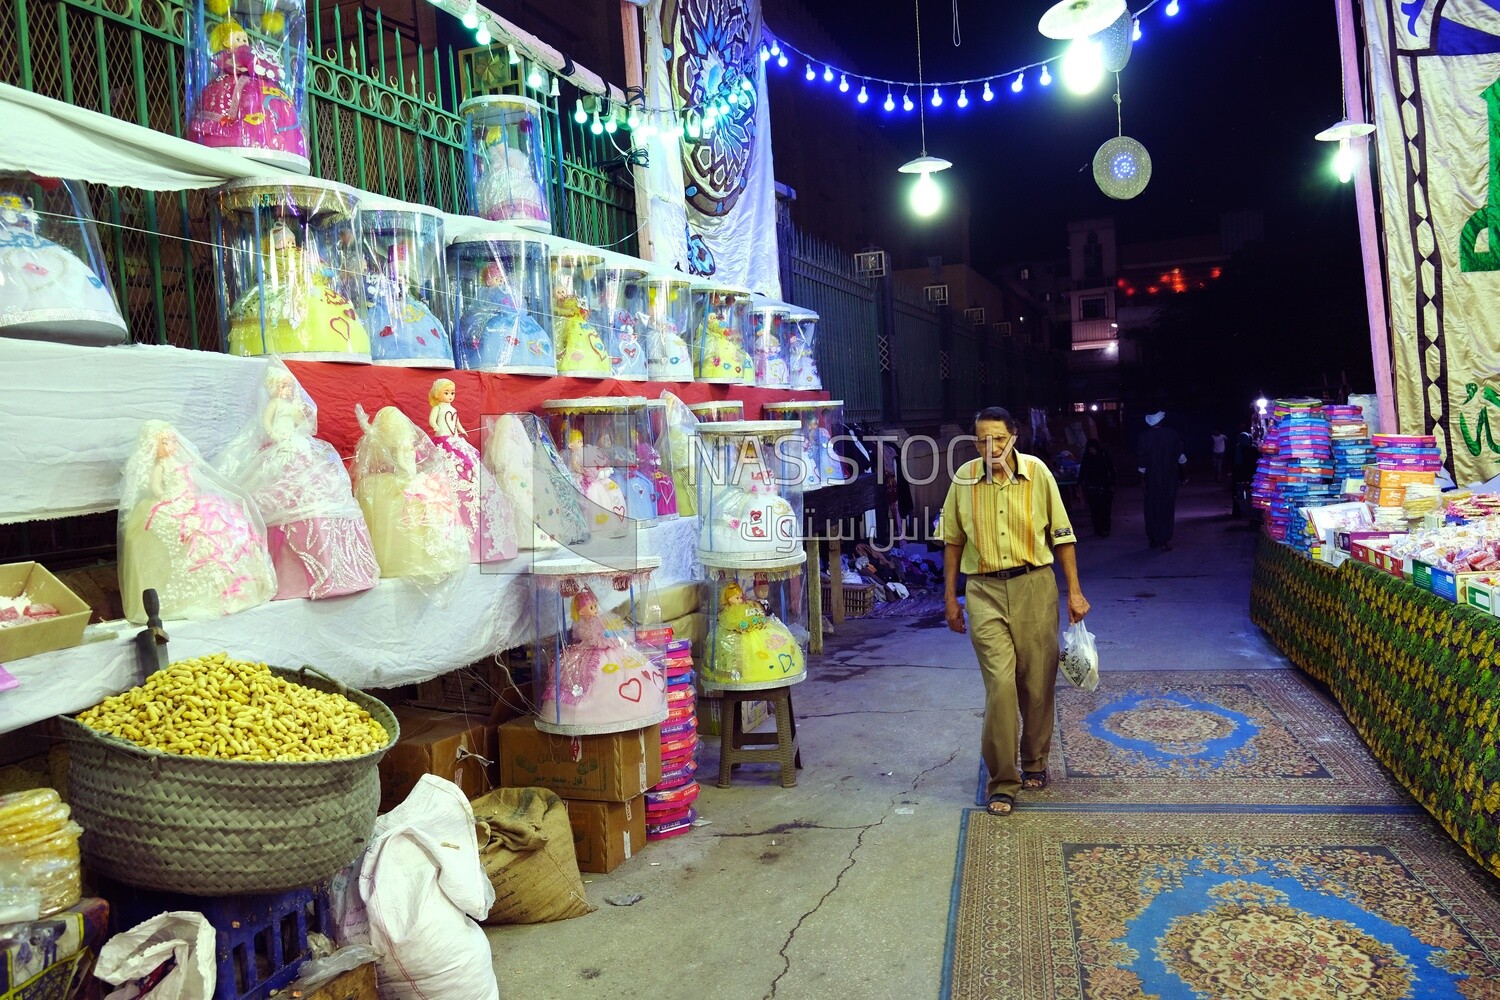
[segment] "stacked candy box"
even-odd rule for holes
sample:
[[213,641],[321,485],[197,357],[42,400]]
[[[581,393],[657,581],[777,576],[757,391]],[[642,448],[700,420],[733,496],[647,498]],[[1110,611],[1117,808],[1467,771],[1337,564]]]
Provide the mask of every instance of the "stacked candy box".
[[647,840],[659,840],[687,833],[697,816],[693,806],[701,789],[696,780],[698,742],[694,667],[689,639],[672,639],[671,628],[657,628],[640,634],[653,647],[654,659],[666,677],[669,712],[661,728],[662,754],[662,780],[646,793]]
[[1370,440],[1362,410],[1358,406],[1336,405],[1324,407],[1329,419],[1335,484],[1339,486],[1346,497],[1358,499],[1363,497],[1364,488],[1363,477],[1364,467],[1375,461],[1376,451]]
[[1337,501],[1343,490],[1334,488],[1330,481],[1334,473],[1331,431],[1328,417],[1320,403],[1310,400],[1286,400],[1277,402],[1271,430],[1262,449],[1268,453],[1261,461],[1256,480],[1252,485],[1252,502],[1268,512],[1266,530],[1271,537],[1310,550],[1315,541],[1307,538],[1300,508]]
[[1407,487],[1418,486],[1431,487],[1441,466],[1441,456],[1433,436],[1417,435],[1374,435],[1373,442],[1376,453],[1374,467],[1365,469],[1366,499],[1378,508],[1402,508],[1403,518]]

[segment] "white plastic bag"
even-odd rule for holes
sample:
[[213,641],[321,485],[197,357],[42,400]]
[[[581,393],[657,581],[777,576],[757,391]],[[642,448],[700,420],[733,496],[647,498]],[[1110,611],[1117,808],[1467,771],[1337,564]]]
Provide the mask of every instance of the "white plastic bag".
[[1070,626],[1064,636],[1064,645],[1059,668],[1071,685],[1092,693],[1097,687],[1099,679],[1097,650],[1094,637],[1088,630],[1082,620]]
[[462,791],[453,783],[429,774],[423,776],[402,804],[377,820],[373,842],[364,857],[358,887],[369,921],[370,944],[383,956],[377,965],[381,1000],[498,1000],[499,994],[488,937],[475,921],[485,919],[494,903],[494,890],[480,862],[473,811]]
[[[138,997],[154,1000],[200,1000],[213,996],[216,986],[216,936],[213,928],[202,914],[189,911],[175,911],[158,915],[110,939],[101,949],[94,974],[105,982],[124,987],[109,994],[107,1000],[133,1000]],[[153,987],[142,993],[136,984],[174,958],[176,967]]]

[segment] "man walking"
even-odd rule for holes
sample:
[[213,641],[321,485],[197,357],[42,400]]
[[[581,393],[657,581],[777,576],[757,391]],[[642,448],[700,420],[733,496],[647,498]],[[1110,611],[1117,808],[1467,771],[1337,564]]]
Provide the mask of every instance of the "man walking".
[[[945,597],[947,625],[956,633],[969,632],[982,673],[986,694],[981,752],[988,771],[988,809],[994,815],[1009,814],[1019,791],[1045,789],[1054,715],[1054,693],[1059,657],[1059,600],[1053,562],[1061,566],[1066,581],[1070,622],[1081,621],[1090,609],[1078,581],[1074,533],[1053,476],[1041,459],[1015,452],[1016,423],[1005,409],[991,406],[974,418],[980,456],[956,472],[942,511],[940,534],[945,546]],[[967,623],[956,592],[959,572],[966,574]]]
[[1211,437],[1212,445],[1212,465],[1215,482],[1219,482],[1223,474],[1228,441],[1227,436],[1220,430],[1216,430]]
[[1160,411],[1145,417],[1147,428],[1138,441],[1138,468],[1144,483],[1145,525],[1151,548],[1170,552],[1175,523],[1175,505],[1182,472],[1187,461],[1180,436],[1176,430],[1163,425],[1164,412]]

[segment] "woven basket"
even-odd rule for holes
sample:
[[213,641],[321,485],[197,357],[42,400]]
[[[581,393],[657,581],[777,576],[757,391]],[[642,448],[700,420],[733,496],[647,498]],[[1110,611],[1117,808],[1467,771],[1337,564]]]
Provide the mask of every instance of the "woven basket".
[[70,744],[70,799],[75,820],[86,830],[80,844],[87,869],[137,887],[202,896],[278,892],[309,885],[328,878],[360,854],[371,836],[380,797],[378,762],[400,735],[395,717],[383,703],[306,668],[297,671],[272,668],[277,675],[313,689],[341,694],[364,709],[387,730],[389,742],[380,750],[357,757],[317,762],[254,762],[176,755],[145,748],[89,728],[66,716],[59,721]]

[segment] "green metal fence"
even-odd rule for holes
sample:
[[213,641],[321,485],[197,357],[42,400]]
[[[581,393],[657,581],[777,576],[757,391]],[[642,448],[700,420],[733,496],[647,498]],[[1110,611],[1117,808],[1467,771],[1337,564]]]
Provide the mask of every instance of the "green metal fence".
[[830,244],[793,229],[791,252],[792,288],[783,290],[788,300],[817,312],[820,317],[817,354],[824,387],[836,398],[844,400],[846,417],[852,420],[878,419],[882,413],[880,341],[880,317],[874,284],[855,275],[852,255]]
[[[472,93],[518,92],[526,66],[511,67],[502,48],[461,54],[419,48],[362,7],[324,9],[310,0],[308,82],[311,173],[389,196],[459,212],[465,210],[464,130],[455,109]],[[0,0],[0,81],[173,135],[182,135],[183,71],[188,9],[178,0]],[[136,341],[212,350],[221,348],[210,238],[208,192],[159,193],[91,185],[90,194],[115,286]],[[562,87],[559,98],[543,97],[553,173],[555,232],[580,241],[636,253],[634,198],[627,171],[612,143],[581,130],[557,108],[571,106],[573,91]],[[507,66],[504,80],[492,71],[496,61]]]

